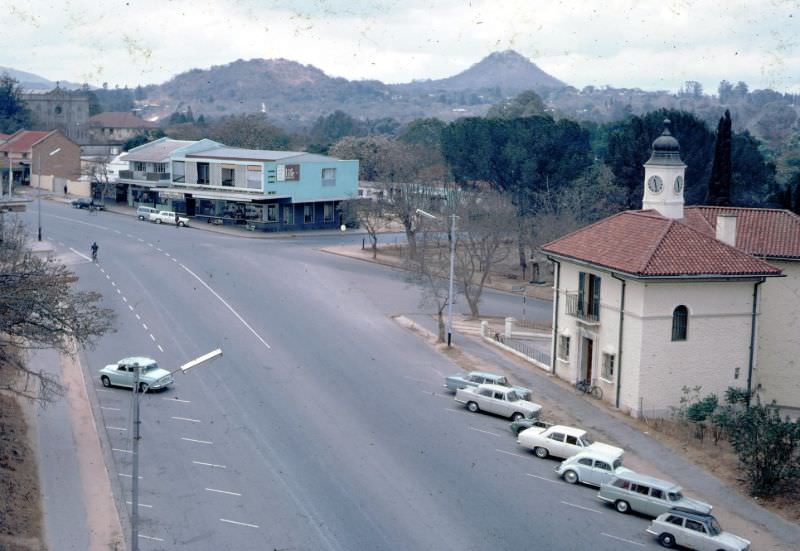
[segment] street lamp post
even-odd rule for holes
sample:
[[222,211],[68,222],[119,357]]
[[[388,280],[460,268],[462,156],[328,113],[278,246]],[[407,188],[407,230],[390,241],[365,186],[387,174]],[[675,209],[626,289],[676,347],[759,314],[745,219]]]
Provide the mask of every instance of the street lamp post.
[[[451,213],[450,246],[449,287],[448,296],[448,315],[446,331],[447,331],[447,346],[452,347],[452,314],[453,296],[454,274],[455,247],[456,239],[456,221],[457,215]],[[421,209],[416,209],[416,213],[431,219],[440,220],[440,218]]]
[[[38,241],[42,240],[41,206],[41,153],[37,153],[36,157],[37,161],[37,178],[38,182],[37,187],[37,205],[38,231]],[[48,153],[48,156],[52,156],[60,152],[61,148],[60,147]]]
[[[133,457],[132,474],[132,497],[131,502],[132,506],[131,525],[131,551],[138,551],[138,517],[139,495],[138,481],[139,467],[140,414],[139,405],[140,367],[138,363],[133,365],[134,374],[132,399],[133,403],[133,436],[132,453]],[[180,371],[184,373],[197,366],[215,359],[223,354],[221,349],[217,349],[182,365],[177,369],[170,371],[171,375]]]

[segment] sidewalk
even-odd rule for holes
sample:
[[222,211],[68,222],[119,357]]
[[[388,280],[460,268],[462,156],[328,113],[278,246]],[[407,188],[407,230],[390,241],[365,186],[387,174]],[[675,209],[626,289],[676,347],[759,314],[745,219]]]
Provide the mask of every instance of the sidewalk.
[[[681,454],[644,433],[626,416],[591,399],[579,397],[568,384],[550,375],[483,343],[479,338],[456,333],[454,343],[457,348],[490,368],[512,374],[519,383],[533,389],[536,401],[547,402],[556,412],[569,417],[578,426],[608,437],[609,441],[626,449],[626,464],[637,470],[637,461],[629,462],[629,456],[634,455],[643,465],[642,471],[675,481],[693,494],[698,494],[715,506],[715,512],[727,529],[735,533],[738,525],[748,521],[758,528],[751,533],[746,529],[740,535],[753,541],[753,549],[780,549],[779,542],[787,549],[796,549],[800,538],[800,527],[761,507],[708,472],[683,458]],[[436,322],[430,315],[406,315],[419,327],[434,335],[436,331]],[[725,511],[739,518],[726,518]]]

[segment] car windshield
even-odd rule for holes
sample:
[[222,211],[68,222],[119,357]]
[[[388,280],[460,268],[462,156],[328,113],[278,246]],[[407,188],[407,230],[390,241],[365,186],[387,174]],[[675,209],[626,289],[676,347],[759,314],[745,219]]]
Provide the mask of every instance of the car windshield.
[[668,497],[670,501],[679,501],[683,499],[683,494],[679,491],[675,491],[677,492],[670,492],[668,493]]
[[719,523],[715,517],[711,517],[709,523],[708,527],[711,534],[717,536],[715,535],[719,535],[722,531],[721,527],[720,527]]
[[590,446],[593,442],[593,440],[587,435],[585,435],[581,437],[580,436],[579,440],[584,447],[586,447]]
[[154,363],[152,364],[150,364],[144,367],[144,371],[153,371],[157,369],[158,369],[158,365]]
[[506,400],[511,402],[520,400],[519,396],[512,390],[513,391],[509,391],[506,395]]

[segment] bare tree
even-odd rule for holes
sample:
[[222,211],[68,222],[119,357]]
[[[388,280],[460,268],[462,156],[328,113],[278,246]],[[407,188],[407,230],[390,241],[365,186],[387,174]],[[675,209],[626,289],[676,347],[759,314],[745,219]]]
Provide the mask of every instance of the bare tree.
[[44,258],[33,254],[26,245],[24,228],[20,222],[0,225],[0,328],[0,380],[0,389],[46,404],[61,394],[63,389],[57,380],[43,371],[35,371],[27,365],[27,352],[36,349],[54,349],[67,354],[74,354],[74,345],[90,346],[100,337],[113,329],[114,312],[99,306],[101,295],[95,292],[79,292],[72,287],[78,278],[64,266],[51,257]]
[[346,220],[358,222],[359,226],[365,230],[370,240],[373,260],[377,257],[377,247],[378,231],[385,225],[384,200],[380,197],[373,199],[351,199],[342,203],[341,207],[343,216]]
[[433,234],[427,231],[421,231],[421,238],[416,248],[414,256],[407,255],[406,262],[406,277],[409,282],[416,285],[421,289],[422,295],[420,302],[421,307],[431,305],[436,309],[437,323],[437,341],[441,343],[445,342],[445,329],[444,310],[448,307],[449,293],[449,248],[446,241],[439,239],[439,233]]
[[105,199],[107,195],[111,171],[109,166],[113,159],[111,155],[102,155],[95,158],[88,162],[85,169],[85,173],[89,178],[91,186],[94,182],[102,191],[101,201],[105,204]]
[[492,268],[507,258],[512,250],[517,226],[516,221],[516,207],[502,194],[492,191],[478,193],[473,191],[452,194],[452,199],[448,205],[450,213],[458,215],[458,229],[456,233],[456,276],[469,306],[472,317],[479,317],[479,305],[484,286],[489,280]]

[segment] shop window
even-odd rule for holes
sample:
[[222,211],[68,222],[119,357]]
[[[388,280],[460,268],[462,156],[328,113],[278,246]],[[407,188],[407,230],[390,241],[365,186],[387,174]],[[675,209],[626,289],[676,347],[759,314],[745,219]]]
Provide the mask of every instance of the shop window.
[[314,204],[305,204],[304,207],[304,223],[309,224],[314,223]]
[[294,225],[294,205],[288,205],[283,207],[283,225]]
[[334,213],[335,211],[333,202],[327,202],[323,204],[323,218],[325,223],[329,223],[334,221]]
[[278,223],[278,204],[267,204],[266,207],[266,222],[271,223]]

